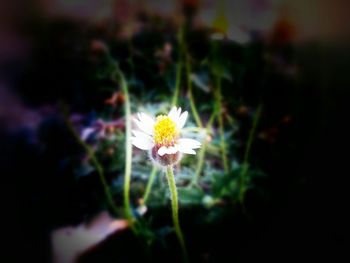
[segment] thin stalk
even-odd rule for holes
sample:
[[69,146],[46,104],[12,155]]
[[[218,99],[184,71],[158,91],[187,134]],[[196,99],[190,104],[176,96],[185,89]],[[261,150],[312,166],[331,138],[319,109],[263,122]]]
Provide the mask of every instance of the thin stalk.
[[189,54],[188,54],[186,50],[186,56],[185,54],[186,60],[186,69],[187,81],[188,93],[190,104],[191,110],[195,120],[197,126],[201,128],[203,127],[203,125],[198,113],[195,103],[193,94],[192,90],[191,71],[191,66]]
[[216,82],[216,94],[217,106],[219,111],[218,118],[219,129],[220,137],[220,141],[221,155],[223,162],[224,169],[225,173],[229,173],[229,165],[227,155],[227,147],[225,138],[224,133],[223,116],[222,111],[223,107],[222,106],[222,102],[221,85],[222,79],[220,75],[217,75]]
[[133,216],[130,204],[130,195],[129,197],[131,178],[132,152],[131,135],[131,110],[130,101],[127,82],[123,74],[117,66],[117,70],[120,80],[121,87],[124,94],[125,101],[124,105],[125,115],[125,125],[126,129],[125,134],[126,134],[125,143],[125,161],[124,184],[124,208],[125,214],[130,225],[133,226]]
[[103,187],[106,198],[109,205],[115,215],[117,214],[117,207],[116,207],[106,179],[104,174],[104,170],[102,166],[98,160],[92,148],[86,143],[82,140],[77,132],[74,128],[71,122],[68,117],[66,111],[64,114],[65,122],[70,132],[71,132],[75,139],[85,151],[95,168],[100,180]]
[[134,223],[133,213],[130,204],[130,195],[129,197],[130,189],[131,178],[132,158],[131,130],[131,110],[130,99],[128,89],[128,85],[124,75],[120,69],[118,64],[112,57],[108,51],[107,57],[112,65],[115,67],[114,71],[112,75],[112,79],[117,83],[119,83],[124,94],[124,101],[125,123],[125,159],[124,182],[124,190],[123,194],[124,202],[124,212],[129,224],[134,232],[137,233]]
[[179,53],[178,56],[178,63],[176,67],[176,74],[175,85],[175,89],[172,101],[172,106],[176,106],[178,102],[178,99],[180,91],[181,79],[182,75],[183,59],[182,60],[183,54],[183,26],[181,26],[179,30],[177,38],[178,38]]
[[203,127],[202,123],[200,118],[195,104],[193,95],[192,90],[191,71],[190,56],[189,56],[184,37],[184,26],[181,26],[179,31],[178,33],[179,55],[179,61],[177,67],[176,79],[175,90],[172,102],[172,106],[176,106],[178,99],[181,81],[182,70],[183,64],[183,59],[185,63],[185,64],[187,84],[191,110],[194,117],[196,123],[198,127]]
[[256,131],[257,126],[261,115],[262,109],[262,103],[260,103],[254,116],[251,130],[248,139],[247,145],[245,151],[242,167],[240,175],[240,191],[239,198],[242,203],[243,201],[245,189],[244,185],[246,181],[246,176],[249,166],[248,162],[252,146],[252,145]]
[[151,191],[153,184],[157,174],[157,170],[158,170],[156,166],[154,164],[150,175],[148,181],[145,192],[143,198],[143,203],[146,204],[148,200],[149,195]]
[[175,89],[172,101],[172,106],[176,106],[178,102],[178,99],[180,91],[181,80],[182,70],[182,62],[181,58],[180,58],[176,67],[176,76]]
[[206,130],[205,128],[206,133],[205,136],[206,136],[202,145],[201,146],[199,153],[198,161],[195,173],[195,175],[190,185],[191,186],[197,185],[199,180],[200,175],[204,165],[204,159],[207,148],[207,143],[208,145],[207,139],[208,131],[210,128],[215,118],[216,114],[216,110],[214,109],[213,113],[212,113],[210,118],[206,126]]
[[199,153],[198,161],[195,173],[195,175],[191,183],[191,186],[197,185],[199,180],[200,175],[203,168],[204,163],[204,159],[207,146],[207,143],[206,138],[201,146]]
[[233,117],[228,114],[226,114],[225,117],[226,117],[228,122],[231,126],[234,130],[235,128],[235,121]]
[[186,127],[182,128],[183,131],[188,132],[200,132],[204,129],[203,128],[195,127]]
[[178,198],[176,185],[173,171],[173,167],[171,165],[167,166],[166,174],[169,186],[170,194],[171,194],[172,214],[173,221],[175,230],[175,232],[179,241],[183,253],[184,261],[188,263],[188,259],[187,252],[185,244],[185,240],[180,227],[179,220],[178,209],[179,211],[178,204]]
[[132,154],[131,131],[131,107],[128,86],[127,82],[123,73],[120,69],[117,60],[116,62],[107,49],[106,56],[107,60],[113,65],[114,71],[111,76],[112,80],[117,83],[119,83],[121,87],[124,94],[124,100],[125,122],[125,159],[124,182],[124,190],[123,194],[124,202],[124,212],[130,226],[135,234],[137,234],[136,228],[134,224],[134,219],[132,211],[130,204],[130,195],[129,197],[130,191],[131,178],[132,160]]

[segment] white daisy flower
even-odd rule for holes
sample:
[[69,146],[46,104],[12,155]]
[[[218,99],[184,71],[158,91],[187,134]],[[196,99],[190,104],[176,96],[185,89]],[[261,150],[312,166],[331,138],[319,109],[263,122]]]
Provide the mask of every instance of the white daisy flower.
[[137,117],[134,121],[140,130],[132,130],[133,135],[132,140],[132,144],[136,147],[140,149],[149,151],[152,158],[162,165],[168,165],[175,164],[180,158],[182,154],[197,154],[194,150],[200,148],[201,144],[199,141],[188,138],[181,138],[181,130],[184,126],[188,116],[188,111],[181,113],[181,108],[173,107],[168,115],[159,115],[155,119],[144,113],[138,113]]

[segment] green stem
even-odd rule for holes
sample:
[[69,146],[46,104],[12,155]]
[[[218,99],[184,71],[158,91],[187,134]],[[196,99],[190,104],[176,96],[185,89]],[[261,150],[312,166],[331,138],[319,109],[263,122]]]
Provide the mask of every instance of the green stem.
[[190,56],[189,56],[184,37],[184,26],[181,26],[179,31],[178,33],[179,55],[179,60],[177,68],[176,80],[176,84],[175,91],[172,103],[172,106],[176,106],[176,105],[178,98],[181,80],[182,64],[183,59],[185,63],[186,75],[187,79],[188,95],[189,97],[191,110],[194,117],[196,123],[198,127],[203,127],[202,123],[200,118],[195,104],[193,95],[192,90],[191,71]]
[[249,157],[256,130],[261,115],[262,109],[262,103],[260,103],[254,116],[253,121],[252,128],[251,128],[245,152],[240,175],[240,191],[239,198],[241,202],[243,202],[245,187],[244,185],[246,181],[246,175],[249,167],[248,160],[249,162]]
[[219,111],[218,118],[219,127],[220,139],[221,154],[225,173],[229,173],[229,165],[227,155],[227,147],[225,138],[224,133],[223,117],[222,110],[223,109],[222,104],[221,85],[222,80],[220,75],[217,75],[216,81],[217,95],[216,93],[217,107]]
[[228,114],[224,116],[227,118],[227,119],[233,130],[234,128],[235,130],[235,121],[233,117]]
[[195,175],[191,183],[191,186],[197,185],[199,180],[200,175],[203,168],[204,163],[204,159],[207,146],[207,143],[206,138],[201,146],[199,153],[198,161],[195,173]]
[[97,173],[98,173],[101,183],[103,187],[106,198],[112,210],[115,215],[117,214],[117,209],[114,202],[113,197],[109,189],[108,184],[104,175],[104,170],[102,166],[98,160],[92,148],[86,143],[82,140],[77,132],[74,128],[68,117],[68,116],[66,109],[64,114],[65,120],[65,122],[68,128],[76,140],[81,146],[84,149],[95,168]]
[[125,124],[125,159],[124,182],[124,190],[123,194],[124,202],[124,212],[130,226],[134,233],[137,234],[137,230],[134,223],[134,219],[132,211],[130,204],[130,195],[129,197],[130,191],[131,178],[132,160],[132,154],[131,131],[131,107],[129,94],[128,90],[128,86],[127,82],[123,73],[120,69],[118,64],[110,54],[109,50],[107,50],[106,55],[107,60],[109,61],[114,68],[114,70],[111,75],[112,80],[117,83],[119,83],[121,87],[124,94],[124,98]]
[[176,68],[176,76],[175,89],[172,102],[172,106],[176,106],[178,102],[178,99],[180,91],[182,67],[182,62],[180,58]]
[[131,178],[132,152],[131,135],[131,110],[130,101],[127,82],[123,74],[117,65],[117,71],[120,78],[120,82],[122,90],[124,94],[125,101],[124,105],[125,113],[125,125],[126,129],[125,134],[126,134],[125,143],[125,162],[124,185],[124,206],[125,214],[130,225],[133,227],[133,217],[131,208],[130,203],[130,195],[129,197]]
[[119,83],[124,94],[124,98],[125,102],[124,101],[125,121],[125,159],[124,182],[124,190],[123,194],[124,200],[124,212],[129,224],[134,232],[136,233],[136,229],[134,225],[134,220],[132,210],[130,204],[130,195],[129,197],[131,178],[132,155],[131,132],[131,110],[129,94],[128,89],[128,85],[124,75],[120,69],[118,64],[112,57],[108,52],[107,57],[112,65],[114,66],[114,71],[111,76],[113,80],[117,83]]
[[193,94],[192,90],[191,71],[191,67],[189,54],[188,54],[186,50],[186,69],[187,81],[188,93],[190,104],[191,110],[194,117],[196,123],[198,127],[203,127],[203,125],[198,113],[195,103]]
[[181,80],[183,63],[182,60],[183,62],[182,56],[183,58],[183,35],[184,31],[183,26],[181,26],[178,32],[177,39],[179,48],[178,59],[178,63],[176,69],[176,76],[175,89],[172,102],[172,106],[176,106],[178,102],[178,99],[180,91]]
[[182,128],[182,131],[187,132],[200,132],[204,129],[203,128],[195,127],[186,127]]
[[208,131],[210,128],[215,118],[216,114],[216,110],[214,109],[213,113],[212,113],[210,118],[206,126],[206,132],[205,136],[206,136],[199,152],[198,162],[197,165],[194,178],[193,179],[190,185],[191,186],[197,185],[199,180],[200,175],[203,168],[204,163],[204,159],[207,148],[207,143],[208,145],[207,139]]
[[109,188],[106,179],[104,175],[104,170],[103,168],[97,159],[94,153],[93,152],[92,148],[88,146],[87,148],[86,146],[86,150],[91,160],[94,165],[99,176],[100,180],[102,184],[108,201],[115,215],[116,213],[117,215],[117,209],[114,203],[114,201],[111,193],[109,190]]
[[157,168],[154,164],[153,167],[147,184],[145,192],[143,198],[143,203],[146,204],[148,200],[149,195],[151,191],[153,184],[157,174]]
[[170,194],[171,194],[172,214],[175,231],[176,234],[180,244],[183,254],[185,262],[188,262],[187,249],[186,251],[185,241],[180,227],[179,220],[178,209],[179,211],[178,204],[178,198],[176,185],[173,171],[173,167],[170,165],[168,166],[167,167],[166,174],[169,186]]

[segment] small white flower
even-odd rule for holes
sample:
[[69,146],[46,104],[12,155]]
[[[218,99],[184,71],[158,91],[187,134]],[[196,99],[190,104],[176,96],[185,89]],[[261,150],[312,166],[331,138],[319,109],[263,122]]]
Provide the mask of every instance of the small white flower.
[[181,138],[181,130],[184,126],[188,116],[188,111],[181,113],[181,108],[173,107],[168,115],[159,115],[155,119],[144,113],[138,113],[137,117],[134,121],[140,130],[133,130],[132,144],[139,149],[150,151],[152,158],[156,161],[163,165],[168,165],[176,163],[179,160],[182,153],[189,154],[197,154],[194,150],[200,148],[201,144],[199,141],[187,138]]

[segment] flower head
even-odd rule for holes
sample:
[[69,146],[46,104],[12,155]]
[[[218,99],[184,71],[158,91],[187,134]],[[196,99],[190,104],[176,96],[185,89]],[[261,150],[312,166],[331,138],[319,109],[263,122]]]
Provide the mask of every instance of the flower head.
[[133,130],[132,144],[139,149],[150,151],[150,154],[153,159],[162,165],[170,165],[176,163],[180,158],[182,153],[189,154],[197,154],[194,150],[200,148],[201,143],[197,140],[186,138],[181,138],[181,131],[184,126],[188,116],[188,112],[186,111],[181,113],[181,108],[173,107],[168,115],[158,115],[155,119],[144,113],[138,113],[137,117],[134,121],[140,130]]

